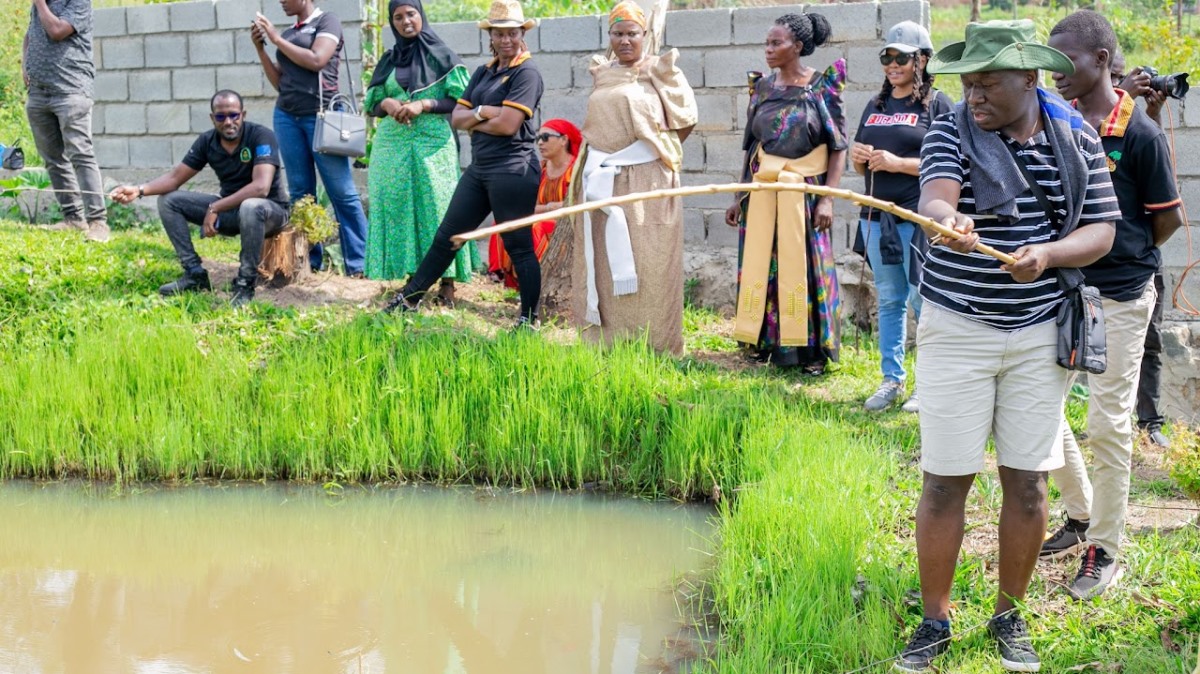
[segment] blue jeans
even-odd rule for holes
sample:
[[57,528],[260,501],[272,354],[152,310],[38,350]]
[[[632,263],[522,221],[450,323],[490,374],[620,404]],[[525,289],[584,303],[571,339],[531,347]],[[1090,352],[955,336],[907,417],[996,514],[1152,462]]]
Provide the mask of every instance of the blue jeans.
[[[316,116],[296,116],[276,108],[274,112],[274,130],[281,150],[291,202],[297,201],[306,195],[316,195],[317,172],[327,192],[339,225],[339,237],[347,275],[360,273],[364,270],[366,237],[368,224],[352,175],[351,162],[348,158],[321,154],[312,152],[313,137],[315,132]],[[312,248],[310,259],[313,268],[321,268],[323,260],[323,249],[319,245]]]
[[883,377],[888,380],[902,382],[906,379],[904,364],[907,321],[907,305],[911,304],[918,319],[921,311],[922,301],[917,286],[909,284],[910,258],[910,244],[916,227],[913,223],[901,221],[896,224],[904,251],[902,264],[883,264],[880,248],[881,227],[877,220],[871,221],[862,219],[860,226],[874,276],[878,298],[879,344]]

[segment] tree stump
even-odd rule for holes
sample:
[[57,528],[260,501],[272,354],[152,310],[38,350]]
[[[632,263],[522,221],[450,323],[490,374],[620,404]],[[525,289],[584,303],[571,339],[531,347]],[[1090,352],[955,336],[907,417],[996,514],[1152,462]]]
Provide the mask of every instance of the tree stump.
[[575,223],[573,218],[559,219],[541,262],[542,272],[542,282],[541,313],[544,318],[561,317],[569,322],[571,318],[570,311],[573,289],[572,266],[574,227]]
[[286,224],[283,229],[265,240],[258,270],[260,277],[268,287],[276,288],[283,287],[301,278],[309,272],[309,244],[305,236]]

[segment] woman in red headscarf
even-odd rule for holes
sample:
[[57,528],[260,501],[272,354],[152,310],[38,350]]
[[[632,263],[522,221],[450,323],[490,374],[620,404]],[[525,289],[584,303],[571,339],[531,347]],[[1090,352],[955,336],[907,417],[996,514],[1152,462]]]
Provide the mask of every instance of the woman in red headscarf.
[[[575,160],[578,155],[582,141],[581,131],[569,121],[562,119],[553,119],[545,122],[539,130],[536,139],[542,160],[542,171],[535,214],[548,212],[561,207],[568,193]],[[489,272],[501,279],[508,288],[519,288],[519,282],[514,272],[512,263],[498,235],[492,235],[489,245]],[[555,229],[556,220],[544,220],[532,226],[535,253],[540,263],[549,245],[551,236]]]

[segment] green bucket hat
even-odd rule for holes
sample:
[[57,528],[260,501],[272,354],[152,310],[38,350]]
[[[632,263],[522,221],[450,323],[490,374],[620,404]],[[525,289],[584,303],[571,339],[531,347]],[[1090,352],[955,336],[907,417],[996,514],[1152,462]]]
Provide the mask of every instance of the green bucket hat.
[[1035,41],[1035,24],[1028,19],[1015,21],[991,21],[983,23],[969,23],[966,28],[966,40],[949,45],[938,51],[929,62],[927,69],[930,74],[962,74],[1002,70],[1030,70],[1041,69],[1068,74],[1074,74],[1074,65],[1066,55],[1059,51]]

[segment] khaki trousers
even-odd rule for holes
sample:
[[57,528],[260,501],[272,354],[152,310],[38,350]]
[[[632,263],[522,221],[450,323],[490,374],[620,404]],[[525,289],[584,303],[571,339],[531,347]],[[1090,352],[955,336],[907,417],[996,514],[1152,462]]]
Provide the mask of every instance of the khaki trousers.
[[1065,466],[1050,473],[1062,494],[1069,517],[1091,521],[1087,534],[1090,543],[1102,547],[1109,556],[1116,558],[1119,551],[1125,522],[1130,482],[1133,434],[1131,418],[1135,402],[1145,337],[1157,294],[1153,283],[1148,283],[1142,296],[1134,300],[1118,302],[1103,298],[1107,346],[1107,368],[1104,374],[1088,374],[1090,392],[1087,418],[1088,444],[1094,455],[1093,475],[1090,482],[1085,461],[1073,434],[1064,419],[1062,426]]

